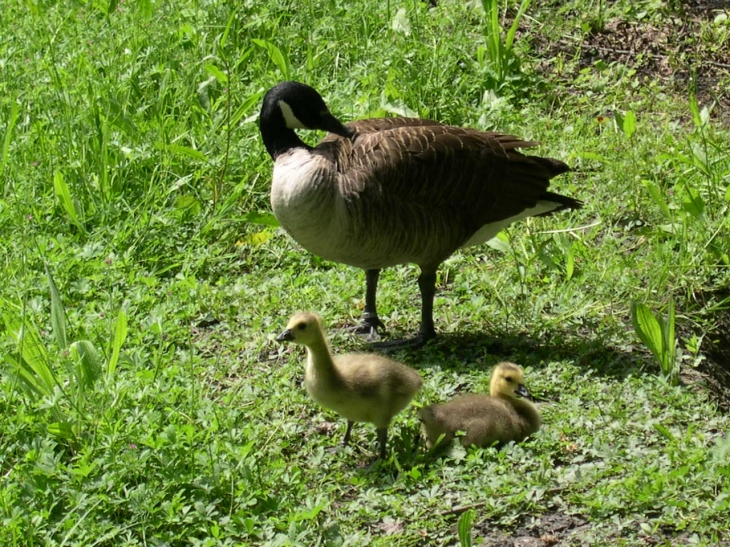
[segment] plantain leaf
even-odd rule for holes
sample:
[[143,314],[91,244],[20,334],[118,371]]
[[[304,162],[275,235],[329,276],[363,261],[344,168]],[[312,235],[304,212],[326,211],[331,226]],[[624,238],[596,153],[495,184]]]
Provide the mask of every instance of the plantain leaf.
[[263,225],[276,227],[281,226],[273,214],[269,213],[265,213],[263,214],[255,212],[250,212],[242,217],[242,220],[254,224],[259,224]]
[[71,423],[65,422],[56,422],[48,424],[47,428],[49,432],[53,435],[61,438],[65,440],[73,440],[75,437]]
[[112,351],[112,355],[109,361],[107,374],[110,378],[115,372],[120,354],[121,348],[126,338],[127,332],[127,318],[124,310],[120,310],[115,324],[113,344]]
[[60,348],[64,349],[68,347],[68,342],[66,330],[66,313],[60,295],[49,268],[46,264],[46,271],[51,297],[51,316],[52,330]]
[[89,388],[96,382],[101,372],[101,357],[93,344],[87,340],[80,340],[71,344],[70,348],[71,354],[77,364],[77,377],[84,388]]
[[228,82],[228,77],[225,72],[224,72],[212,63],[206,63],[203,68],[221,84],[225,86]]
[[645,179],[641,181],[643,185],[656,205],[659,207],[666,217],[671,219],[672,215],[659,187],[652,181]]
[[642,341],[660,362],[663,351],[664,339],[661,325],[659,321],[648,307],[641,303],[633,302],[631,306],[632,318],[632,322],[636,333]]
[[73,224],[81,228],[79,217],[79,214],[76,208],[76,202],[72,199],[70,191],[63,174],[60,170],[56,170],[53,177],[54,191],[67,215],[68,215]]
[[37,328],[29,320],[23,324],[20,330],[18,338],[18,343],[20,347],[20,359],[17,361],[26,378],[33,378],[33,382],[39,392],[46,396],[51,396],[58,382],[51,368],[47,352]]

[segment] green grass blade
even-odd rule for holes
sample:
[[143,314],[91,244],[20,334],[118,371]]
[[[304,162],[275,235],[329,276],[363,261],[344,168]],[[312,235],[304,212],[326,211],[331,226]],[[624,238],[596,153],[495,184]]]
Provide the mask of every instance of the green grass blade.
[[507,34],[505,41],[505,51],[511,51],[514,40],[514,37],[519,26],[519,23],[522,17],[529,7],[532,0],[522,0],[520,6],[512,24]]
[[206,63],[203,68],[212,76],[222,85],[228,85],[228,77],[225,72],[224,72],[213,63]]
[[229,17],[225,28],[220,40],[220,46],[221,50],[224,50],[227,43],[228,36],[230,32],[231,27],[236,18],[238,14],[237,10],[233,9]]
[[55,337],[60,348],[64,349],[68,347],[68,341],[66,329],[66,314],[61,297],[49,268],[46,265],[46,271],[51,297],[51,318],[52,330]]
[[674,299],[670,298],[668,309],[668,313],[667,322],[663,324],[664,329],[663,336],[665,344],[664,350],[665,354],[664,358],[665,374],[672,382],[673,384],[677,382],[677,363],[675,362],[676,356],[675,350],[676,346],[675,333],[675,310]]
[[112,355],[109,361],[107,373],[108,377],[111,377],[115,372],[118,362],[121,348],[126,338],[127,332],[127,317],[125,311],[120,309],[115,325],[113,342]]
[[236,126],[243,116],[249,113],[254,106],[257,106],[261,99],[261,93],[254,93],[241,103],[235,111],[231,117],[230,124],[231,128],[232,127]]
[[471,547],[472,545],[471,527],[474,516],[474,511],[470,509],[461,515],[458,522],[458,534],[461,547]]
[[165,145],[165,149],[174,154],[179,156],[186,157],[203,162],[207,162],[207,158],[205,154],[193,148],[185,146],[174,144],[170,144],[166,146]]
[[252,39],[252,42],[266,51],[271,61],[280,71],[285,79],[291,79],[290,72],[290,62],[286,55],[274,44],[265,40],[257,39]]
[[682,202],[682,208],[694,218],[698,220],[702,220],[705,213],[705,202],[701,195],[694,189],[690,187],[687,187]]
[[[8,160],[9,153],[9,149],[13,131],[19,115],[19,106],[17,102],[13,100],[10,116],[8,120],[2,148],[2,155],[0,159],[0,180],[4,180],[4,177],[3,177]],[[4,188],[0,188],[4,192]]]
[[152,16],[153,10],[152,0],[139,0],[138,5],[140,11],[147,20]]

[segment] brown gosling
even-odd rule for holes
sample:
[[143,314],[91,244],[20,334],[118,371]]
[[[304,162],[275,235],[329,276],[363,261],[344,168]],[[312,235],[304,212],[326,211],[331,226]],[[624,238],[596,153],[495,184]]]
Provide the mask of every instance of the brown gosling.
[[463,431],[460,441],[463,446],[473,446],[488,447],[495,443],[504,444],[511,441],[520,442],[540,429],[541,423],[540,413],[536,406],[527,400],[518,398],[516,394],[525,397],[530,395],[523,383],[523,372],[519,366],[508,362],[502,362],[497,365],[492,374],[490,384],[490,395],[478,394],[470,394],[457,397],[447,403],[428,406],[419,410],[422,432],[426,438],[428,447],[444,445],[452,441],[457,431]]
[[319,404],[338,413],[348,421],[343,444],[349,443],[353,422],[370,422],[376,426],[381,459],[386,458],[387,430],[392,418],[406,408],[424,382],[418,372],[407,366],[377,354],[353,353],[333,357],[319,318],[315,313],[297,313],[291,317],[285,330],[277,337],[277,341],[291,341],[305,346],[308,353],[304,381],[307,392]]

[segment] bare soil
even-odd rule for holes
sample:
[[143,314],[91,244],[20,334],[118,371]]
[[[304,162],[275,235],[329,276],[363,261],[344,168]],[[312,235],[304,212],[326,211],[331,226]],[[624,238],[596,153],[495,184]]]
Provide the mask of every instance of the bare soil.
[[[684,96],[693,91],[701,105],[714,105],[713,118],[726,127],[730,127],[730,43],[722,43],[718,37],[727,36],[727,30],[712,23],[719,13],[730,13],[730,2],[723,0],[685,1],[680,8],[660,21],[627,21],[616,19],[606,21],[600,29],[593,20],[594,29],[580,37],[563,37],[548,43],[545,38],[534,37],[545,59],[550,59],[561,52],[568,58],[579,58],[579,68],[594,66],[599,59],[608,65],[617,63],[634,69],[640,78],[662,82],[668,92]],[[544,68],[550,70],[548,63]]]
[[[730,308],[717,312],[713,320],[716,326],[703,340],[701,350],[706,358],[700,365],[697,370],[704,378],[705,386],[716,401],[720,409],[726,412],[730,412]],[[730,297],[730,290],[725,294],[720,296]]]

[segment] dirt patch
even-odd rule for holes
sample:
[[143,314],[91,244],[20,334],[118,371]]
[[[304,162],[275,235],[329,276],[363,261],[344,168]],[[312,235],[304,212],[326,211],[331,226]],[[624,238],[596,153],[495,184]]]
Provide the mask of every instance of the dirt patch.
[[[689,90],[693,91],[701,105],[711,105],[716,102],[714,113],[717,121],[730,127],[730,32],[725,24],[714,24],[713,20],[720,13],[730,13],[727,2],[688,2],[674,15],[669,15],[660,21],[628,21],[617,19],[609,20],[601,28],[593,21],[594,30],[579,37],[564,37],[555,42],[536,44],[543,52],[543,58],[550,59],[561,52],[568,58],[578,58],[578,68],[593,67],[599,60],[608,65],[616,63],[635,69],[638,78],[661,81],[668,91],[686,97]],[[547,62],[543,69],[552,70]],[[721,5],[726,11],[720,10],[714,6]]]
[[[703,375],[707,388],[717,402],[719,407],[725,412],[730,412],[730,309],[725,309],[717,312],[713,320],[715,328],[704,337],[701,349],[706,358],[698,367],[698,371]],[[730,291],[724,294],[724,298],[720,298],[720,302],[730,298]]]
[[[476,544],[486,547],[577,547],[586,544],[586,539],[591,538],[589,543],[594,544],[597,537],[603,537],[607,544],[616,544],[621,537],[620,532],[613,533],[609,530],[597,531],[596,527],[578,516],[561,513],[549,513],[536,518],[526,519],[517,529],[510,531],[504,531],[491,526],[489,522],[485,522],[475,525],[471,531]],[[659,530],[642,537],[643,544],[648,546],[657,545],[692,545],[690,534],[686,532],[676,533],[670,530]],[[719,547],[730,547],[728,543],[721,543]]]
[[587,531],[588,523],[578,517],[561,513],[554,513],[541,516],[539,519],[531,519],[529,523],[522,525],[514,531],[502,531],[491,526],[489,522],[474,525],[472,534],[477,543],[485,547],[555,547],[581,544],[578,540],[583,532]]

